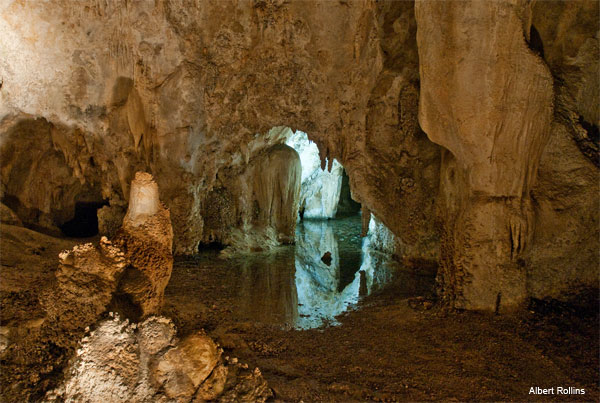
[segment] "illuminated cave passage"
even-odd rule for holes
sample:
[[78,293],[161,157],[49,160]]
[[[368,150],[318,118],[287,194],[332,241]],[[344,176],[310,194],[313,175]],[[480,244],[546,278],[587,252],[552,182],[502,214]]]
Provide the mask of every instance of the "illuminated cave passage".
[[[336,317],[351,309],[357,308],[361,298],[382,289],[395,278],[402,278],[398,292],[407,296],[428,295],[433,291],[433,273],[428,272],[416,277],[408,275],[411,271],[403,267],[393,256],[397,247],[397,238],[372,214],[367,237],[361,238],[362,220],[359,203],[352,200],[348,176],[340,163],[333,159],[331,171],[321,168],[321,162],[316,144],[309,140],[306,133],[287,130],[287,145],[298,153],[301,170],[300,188],[297,201],[286,206],[291,210],[299,208],[293,245],[269,247],[256,242],[256,235],[251,231],[244,233],[242,238],[224,251],[211,247],[214,243],[204,244],[194,260],[181,260],[175,263],[174,276],[167,291],[183,286],[179,276],[193,268],[209,274],[211,284],[218,277],[219,289],[226,288],[223,303],[231,308],[237,320],[249,320],[285,327],[307,329],[339,324]],[[250,164],[244,175],[250,175],[253,184],[260,183],[261,198],[268,201],[279,188],[278,181],[265,180],[276,166],[257,162],[265,160],[274,151],[268,150]],[[221,206],[226,205],[227,191],[221,190],[211,203]],[[286,178],[288,164],[281,160],[279,174]],[[202,285],[206,280],[189,280],[185,283]],[[241,248],[250,241],[255,246]],[[257,170],[251,168],[257,164],[263,168]],[[262,213],[258,210],[255,217],[261,217]],[[217,226],[208,221],[209,228]],[[257,208],[265,203],[256,202]],[[260,222],[270,222],[267,217]]]

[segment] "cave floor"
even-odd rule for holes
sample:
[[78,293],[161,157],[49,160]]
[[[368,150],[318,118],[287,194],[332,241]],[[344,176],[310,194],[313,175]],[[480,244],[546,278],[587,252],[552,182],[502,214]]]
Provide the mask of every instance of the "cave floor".
[[[351,309],[336,318],[340,325],[300,330],[251,315],[242,316],[233,296],[240,288],[227,283],[229,274],[206,265],[201,268],[195,267],[188,261],[178,261],[167,289],[164,314],[173,318],[182,336],[203,328],[218,341],[228,355],[259,368],[274,391],[277,401],[492,401],[573,400],[598,401],[599,330],[598,291],[579,297],[577,305],[538,302],[526,310],[510,315],[497,315],[467,312],[442,312],[430,303],[431,269],[402,270],[395,274],[386,286],[361,299],[357,309]],[[9,341],[2,332],[2,341],[14,345],[0,363],[1,401],[28,401],[40,399],[46,390],[57,383],[68,358],[63,355],[77,339],[63,342],[49,338],[31,343],[43,314],[37,299],[44,289],[52,286],[58,252],[80,242],[76,240],[61,240],[16,227],[2,227],[0,296],[2,303],[0,317],[2,330],[11,329]],[[585,387],[586,395],[548,396],[529,395],[530,387]]]
[[[205,264],[197,268],[189,259],[176,263],[166,294],[165,314],[173,319],[183,335],[203,328],[222,345],[226,353],[259,368],[273,389],[278,401],[492,401],[573,400],[598,401],[598,333],[599,325],[597,292],[593,292],[579,305],[537,303],[528,310],[509,315],[440,311],[431,302],[432,268],[403,269],[396,273],[388,285],[361,300],[357,309],[351,309],[337,318],[338,325],[302,330],[277,323],[240,309],[238,294],[240,287],[232,283],[230,271]],[[559,386],[585,388],[584,396],[529,396],[529,389],[536,386],[547,388]],[[254,283],[254,299],[251,304],[257,309],[275,309],[260,298],[261,291],[267,300],[273,300],[273,292],[258,287],[262,284]]]

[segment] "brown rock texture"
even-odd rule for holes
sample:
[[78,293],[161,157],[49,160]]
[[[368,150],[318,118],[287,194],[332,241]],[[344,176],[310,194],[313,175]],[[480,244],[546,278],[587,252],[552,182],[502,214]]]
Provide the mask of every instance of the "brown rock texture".
[[76,356],[68,369],[64,382],[45,396],[45,401],[79,401],[86,402],[109,401],[159,401],[198,402],[210,400],[228,402],[238,401],[263,402],[273,395],[258,369],[251,371],[247,365],[239,363],[237,359],[221,358],[221,350],[209,337],[202,333],[190,335],[181,340],[177,340],[175,327],[168,318],[153,316],[136,325],[115,317],[102,322],[81,340]]
[[599,93],[600,62],[599,41],[600,21],[597,17],[600,12],[600,3],[593,1],[571,1],[567,2],[536,3],[533,8],[530,42],[536,31],[541,55],[550,68],[554,78],[555,96],[554,100],[555,108],[550,138],[541,158],[537,183],[534,187],[532,194],[536,202],[536,214],[534,242],[528,256],[528,273],[527,284],[529,295],[538,298],[549,297],[563,299],[585,287],[598,286],[598,275],[600,242],[599,209],[600,182],[598,178],[598,129],[600,122]]
[[443,147],[439,206],[443,222],[440,270],[438,276],[442,296],[454,306],[463,308],[496,310],[502,305],[513,307],[523,303],[527,295],[525,283],[526,274],[520,257],[530,245],[533,233],[534,211],[530,192],[535,183],[541,155],[549,136],[553,107],[553,83],[551,74],[543,60],[528,47],[524,30],[528,27],[531,4],[519,1],[503,1],[491,2],[475,0],[466,2],[441,2],[417,1],[415,9],[418,28],[417,40],[420,60],[421,93],[419,119],[421,126],[430,139]]
[[159,313],[162,305],[164,291],[170,278],[173,266],[172,248],[173,230],[171,224],[169,211],[159,202],[158,187],[150,174],[138,171],[131,185],[130,204],[122,226],[113,240],[114,244],[122,250],[127,261],[127,267],[120,281],[116,296],[117,300],[121,297],[129,299],[133,306],[134,311],[139,309],[138,315],[142,317]]
[[[0,160],[0,201],[13,211],[26,227],[56,233],[74,217],[78,203],[98,204],[99,231],[112,236],[118,229],[130,199],[130,184],[137,171],[152,172],[173,224],[173,251],[178,254],[196,254],[199,245],[215,242],[231,246],[230,252],[263,250],[290,240],[294,223],[287,218],[293,211],[293,153],[281,150],[287,128],[302,130],[318,145],[322,164],[335,158],[344,166],[353,198],[393,233],[399,258],[440,260],[439,292],[450,306],[493,310],[520,305],[528,296],[560,296],[574,287],[597,286],[598,240],[598,2],[588,0],[528,2],[524,0],[445,2],[429,1],[284,1],[280,0],[240,1],[166,0],[131,2],[5,0],[0,5]],[[134,242],[145,242],[123,229],[119,239],[133,246],[127,253],[140,264],[151,255],[134,253]],[[145,274],[133,272],[130,283],[143,283]],[[156,265],[163,266],[162,252],[153,253]],[[569,227],[569,236],[559,233],[562,226]],[[271,207],[280,217],[266,216]],[[271,165],[280,167],[281,173],[270,172]],[[273,202],[285,195],[286,203]]]
[[[116,218],[128,199],[130,181],[138,169],[153,173],[160,188],[161,198],[171,210],[175,253],[195,253],[199,243],[209,238],[212,228],[205,222],[214,219],[206,214],[227,170],[243,170],[245,165],[269,148],[285,140],[269,134],[270,128],[282,126],[303,130],[318,143],[323,160],[336,158],[348,171],[353,195],[377,214],[383,222],[411,246],[412,254],[435,256],[436,234],[429,218],[434,208],[430,195],[437,186],[439,156],[436,145],[431,144],[417,126],[418,73],[413,6],[411,2],[285,2],[279,1],[237,2],[165,1],[124,3],[87,1],[81,2],[4,2],[1,8],[0,29],[11,34],[0,39],[0,51],[7,56],[0,66],[2,80],[0,117],[2,135],[23,129],[39,140],[34,148],[45,156],[40,163],[2,168],[3,199],[12,200],[11,206],[24,221],[44,227],[55,227],[72,217],[74,204],[84,198],[108,202]],[[7,136],[1,146],[21,150],[21,140]],[[100,227],[110,233],[111,214],[103,212]],[[40,182],[41,172],[55,171],[53,183]],[[395,212],[404,206],[411,216],[400,216]]]
[[[225,252],[229,254],[267,250],[282,243],[293,242],[295,232],[298,210],[301,176],[301,168],[298,152],[283,143],[264,150],[241,167],[223,170],[214,189],[209,193],[201,215],[205,217],[202,244],[209,244],[215,242],[229,247]],[[284,128],[271,129],[271,135],[284,139],[290,129]]]
[[203,334],[194,334],[185,338],[175,347],[171,349],[157,359],[155,365],[152,370],[152,377],[158,388],[163,388],[167,396],[174,399],[191,398],[199,387],[213,371],[220,357],[216,344],[207,336]]
[[43,304],[50,322],[59,323],[61,327],[73,327],[73,329],[81,329],[90,324],[95,323],[111,301],[113,294],[117,289],[120,278],[126,267],[127,261],[122,251],[103,236],[97,247],[90,243],[76,246],[70,251],[65,251],[59,255],[59,268],[56,273],[57,287],[44,300]]
[[22,226],[22,223],[18,216],[9,208],[5,205],[4,204],[0,204],[0,222],[4,224],[11,225]]

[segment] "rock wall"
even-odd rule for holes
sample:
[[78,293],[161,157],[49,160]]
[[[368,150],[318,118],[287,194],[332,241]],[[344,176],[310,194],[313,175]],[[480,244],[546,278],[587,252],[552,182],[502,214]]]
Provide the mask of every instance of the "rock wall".
[[[598,200],[589,187],[597,176],[598,124],[598,40],[597,1],[526,2],[521,0],[452,2],[418,1],[296,1],[216,2],[164,0],[138,2],[58,1],[49,2],[7,0],[0,4],[0,101],[1,201],[16,213],[24,225],[53,231],[73,217],[76,202],[109,203],[100,213],[100,229],[111,233],[118,227],[129,200],[129,184],[138,170],[153,173],[175,228],[173,246],[176,253],[196,253],[199,244],[230,239],[258,248],[284,241],[289,225],[262,232],[261,241],[243,240],[255,216],[254,208],[239,209],[230,183],[286,138],[282,126],[304,131],[318,146],[322,169],[337,159],[348,173],[352,197],[396,235],[404,258],[441,259],[440,290],[446,301],[456,307],[492,309],[517,305],[529,295],[561,294],[560,284],[589,284],[597,259],[591,228],[597,217],[591,206]],[[562,265],[584,245],[580,259],[548,284],[542,285],[549,266]],[[546,222],[572,226],[575,241],[552,245],[556,229]],[[223,223],[232,224],[233,230],[223,231]],[[573,169],[559,164],[569,160]],[[574,218],[569,211],[583,212]]]
[[[418,82],[414,16],[411,2],[286,2],[273,0],[254,2],[215,2],[162,0],[130,3],[64,0],[55,2],[7,1],[0,6],[0,52],[7,56],[0,61],[0,123],[0,148],[26,148],[8,134],[24,122],[42,118],[49,129],[27,129],[41,139],[32,147],[52,160],[2,171],[3,199],[27,223],[51,228],[72,217],[74,203],[85,197],[108,202],[101,215],[101,230],[113,232],[123,213],[129,196],[129,183],[138,169],[153,173],[170,210],[175,230],[174,246],[177,253],[195,253],[199,242],[207,239],[204,210],[219,189],[219,179],[228,168],[241,169],[246,162],[285,140],[269,131],[272,127],[285,126],[305,131],[319,146],[321,162],[339,160],[347,170],[354,197],[371,209],[418,254],[421,240],[436,238],[429,220],[434,204],[423,199],[437,186],[438,152],[416,125]],[[398,217],[396,210],[408,204],[411,217]],[[40,180],[48,170],[54,170],[53,181]]]
[[224,170],[218,180],[218,187],[209,193],[202,214],[205,218],[203,243],[208,244],[214,242],[229,246],[227,254],[265,250],[283,243],[293,243],[298,213],[301,178],[301,168],[299,156],[295,150],[283,144],[279,144],[265,150],[246,164]]
[[577,292],[583,287],[598,286],[598,275],[600,242],[599,209],[600,182],[598,178],[598,153],[600,116],[599,53],[600,22],[597,17],[600,13],[600,3],[593,1],[572,1],[568,2],[536,3],[533,8],[531,33],[538,32],[541,55],[551,70],[554,80],[555,96],[554,101],[555,109],[550,138],[541,158],[537,183],[531,192],[536,204],[535,232],[532,246],[527,257],[528,269],[527,288],[530,295],[537,298],[563,298]]
[[[415,8],[418,28],[417,38],[421,73],[420,123],[431,140],[443,146],[439,207],[442,226],[441,265],[438,278],[441,294],[452,306],[473,309],[497,310],[519,306],[529,296],[556,295],[557,284],[566,278],[597,286],[581,263],[573,262],[568,269],[547,267],[559,263],[549,256],[569,256],[572,245],[549,245],[558,233],[548,227],[567,223],[577,242],[586,245],[585,260],[597,268],[597,259],[586,248],[598,250],[597,239],[593,241],[581,230],[597,221],[597,212],[590,209],[590,202],[597,204],[598,193],[581,189],[599,175],[566,140],[562,129],[553,122],[556,102],[553,75],[543,56],[539,32],[531,25],[533,10],[531,3],[519,1],[502,1],[438,2],[418,1]],[[566,197],[570,206],[582,209],[581,213],[568,218],[557,210]],[[597,30],[587,33],[587,38],[597,45]],[[549,279],[544,275],[557,270],[564,272]],[[572,11],[584,4],[569,6],[559,5]],[[558,184],[558,194],[549,195]],[[597,88],[597,80],[587,79]],[[559,101],[558,106],[569,107]]]

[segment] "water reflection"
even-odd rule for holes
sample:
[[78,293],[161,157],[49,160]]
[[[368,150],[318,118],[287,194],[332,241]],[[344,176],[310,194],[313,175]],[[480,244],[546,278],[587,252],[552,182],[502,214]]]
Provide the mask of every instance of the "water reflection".
[[394,278],[394,285],[402,295],[411,296],[430,286],[431,281],[426,281],[397,265],[388,255],[374,250],[371,243],[380,243],[374,236],[360,237],[361,220],[358,216],[334,220],[316,221],[303,221],[298,224],[295,245],[284,246],[265,253],[257,253],[241,256],[235,259],[223,259],[212,253],[207,252],[191,260],[176,260],[172,278],[166,291],[167,300],[177,309],[188,311],[195,305],[200,318],[203,307],[224,306],[235,320],[259,322],[303,329],[337,324],[336,316],[354,307],[361,297],[372,293]]
[[[329,324],[337,324],[335,317],[356,305],[360,297],[369,294],[391,278],[391,263],[384,254],[373,251],[368,237],[363,240],[359,237],[361,223],[359,217],[351,217],[339,220],[304,221],[299,223],[296,234],[296,243],[293,247],[285,248],[274,254],[245,257],[240,264],[237,281],[238,285],[237,312],[241,317],[267,323],[280,323],[302,329],[314,328]],[[330,259],[323,257],[330,254]]]

